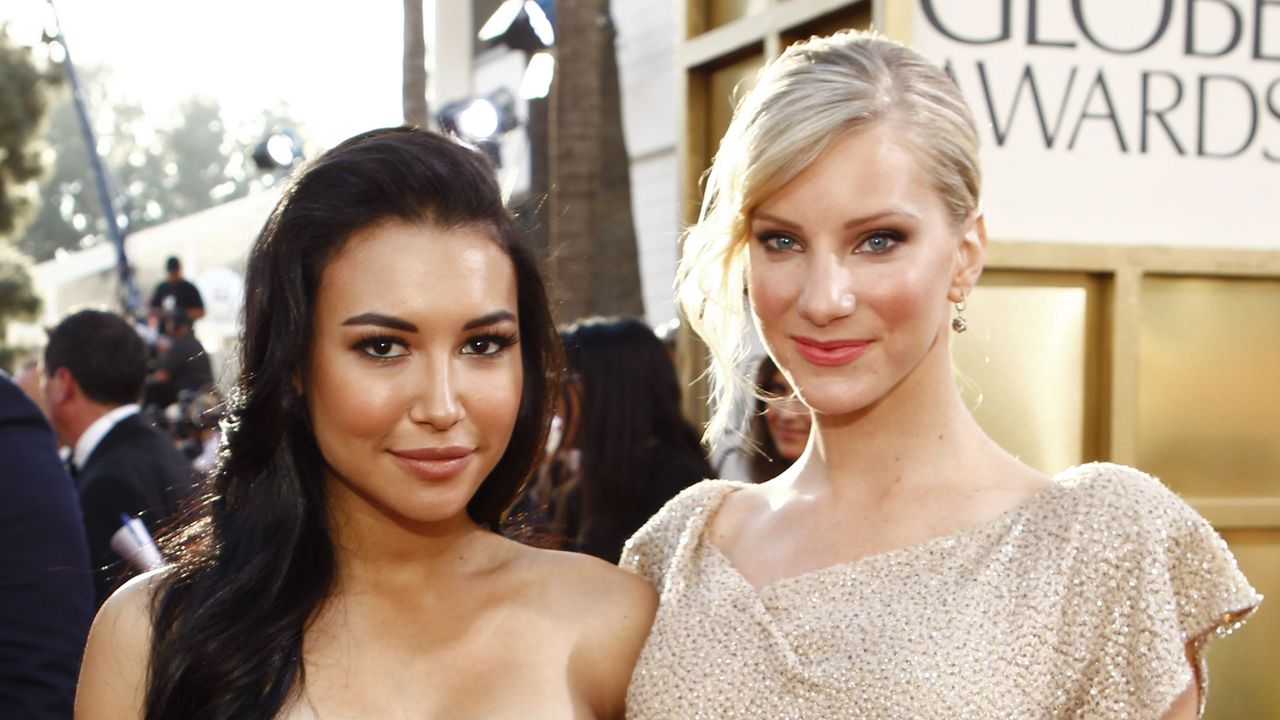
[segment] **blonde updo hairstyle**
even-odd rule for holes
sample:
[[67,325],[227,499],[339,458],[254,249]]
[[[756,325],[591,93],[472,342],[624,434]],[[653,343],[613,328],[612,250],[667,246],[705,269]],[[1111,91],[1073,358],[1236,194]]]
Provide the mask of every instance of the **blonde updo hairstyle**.
[[954,82],[942,69],[911,49],[873,33],[849,31],[796,43],[760,71],[755,87],[741,99],[707,176],[704,199],[698,222],[686,231],[676,279],[676,300],[692,328],[705,340],[711,353],[710,377],[713,412],[703,440],[714,444],[743,425],[734,408],[749,413],[752,403],[739,401],[755,392],[747,365],[746,254],[750,217],[756,207],[812,164],[839,136],[884,122],[914,152],[959,224],[980,206],[979,138],[973,117]]

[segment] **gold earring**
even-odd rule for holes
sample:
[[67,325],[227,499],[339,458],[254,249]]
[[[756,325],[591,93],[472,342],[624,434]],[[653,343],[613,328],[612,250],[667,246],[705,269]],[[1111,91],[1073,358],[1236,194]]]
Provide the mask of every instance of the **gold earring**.
[[966,308],[966,302],[964,297],[962,296],[961,300],[955,303],[955,307],[957,314],[952,320],[951,325],[954,332],[958,333],[962,333],[966,331],[968,327],[968,323],[963,314]]

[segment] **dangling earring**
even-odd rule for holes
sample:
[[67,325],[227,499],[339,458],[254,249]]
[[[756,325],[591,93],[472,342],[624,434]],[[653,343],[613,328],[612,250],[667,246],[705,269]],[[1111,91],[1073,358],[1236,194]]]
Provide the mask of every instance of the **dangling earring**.
[[957,315],[952,319],[951,326],[954,332],[958,333],[962,333],[966,331],[968,327],[968,323],[963,314],[966,308],[966,302],[963,296],[955,305]]

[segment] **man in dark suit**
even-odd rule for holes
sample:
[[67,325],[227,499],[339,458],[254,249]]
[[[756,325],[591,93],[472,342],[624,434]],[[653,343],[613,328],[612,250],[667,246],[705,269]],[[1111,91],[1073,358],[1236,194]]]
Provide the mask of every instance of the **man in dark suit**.
[[0,718],[28,718],[70,720],[79,665],[94,608],[93,595],[86,542],[74,488],[58,456],[54,436],[37,406],[0,372]]
[[71,469],[77,485],[94,575],[95,595],[100,605],[126,568],[125,559],[112,548],[111,540],[129,518],[140,517],[153,535],[174,518],[191,490],[191,467],[172,442],[147,426],[140,417],[138,404],[146,378],[146,347],[134,328],[121,317],[105,312],[88,310],[69,315],[52,331],[45,352],[45,400],[50,419],[60,441],[72,449]]

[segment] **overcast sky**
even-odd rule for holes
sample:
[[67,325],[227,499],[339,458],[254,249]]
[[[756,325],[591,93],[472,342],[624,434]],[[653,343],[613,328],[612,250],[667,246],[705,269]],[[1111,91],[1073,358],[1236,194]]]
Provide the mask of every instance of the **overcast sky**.
[[[220,0],[211,3],[186,0],[55,0],[73,61],[78,65],[107,64],[114,68],[113,94],[142,103],[149,113],[167,113],[182,99],[195,93],[216,97],[223,109],[224,119],[231,127],[279,101],[287,102],[294,118],[306,124],[315,140],[327,147],[358,131],[401,122],[402,3],[397,0]],[[1,0],[0,23],[10,22],[10,33],[26,44],[37,42],[48,11],[46,0]],[[433,3],[426,0],[429,25]]]

